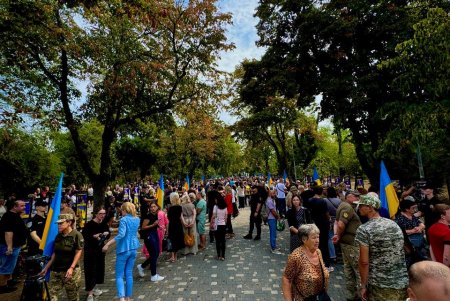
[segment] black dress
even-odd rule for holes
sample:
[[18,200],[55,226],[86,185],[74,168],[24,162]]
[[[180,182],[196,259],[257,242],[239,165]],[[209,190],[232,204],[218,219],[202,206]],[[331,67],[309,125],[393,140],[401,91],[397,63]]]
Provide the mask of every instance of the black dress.
[[170,207],[167,214],[169,221],[169,228],[168,237],[171,241],[172,245],[172,251],[175,252],[185,247],[184,240],[183,227],[180,219],[182,212],[182,207],[179,205],[175,205]]
[[91,219],[85,226],[82,233],[85,241],[84,250],[84,263],[85,277],[86,291],[90,291],[94,288],[96,284],[104,284],[105,266],[105,253],[101,251],[104,244],[104,240],[103,242],[93,238],[93,235],[100,233],[108,232],[107,238],[109,235],[109,229],[106,223],[98,223]]

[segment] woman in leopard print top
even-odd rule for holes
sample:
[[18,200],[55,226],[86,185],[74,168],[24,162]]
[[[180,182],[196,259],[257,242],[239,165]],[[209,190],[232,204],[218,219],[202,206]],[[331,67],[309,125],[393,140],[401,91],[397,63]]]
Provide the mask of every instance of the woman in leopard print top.
[[285,301],[302,301],[309,297],[320,294],[327,289],[328,285],[329,273],[323,262],[321,253],[318,248],[319,244],[319,229],[313,224],[305,224],[300,226],[298,234],[300,241],[300,246],[289,255],[282,280],[282,289]]

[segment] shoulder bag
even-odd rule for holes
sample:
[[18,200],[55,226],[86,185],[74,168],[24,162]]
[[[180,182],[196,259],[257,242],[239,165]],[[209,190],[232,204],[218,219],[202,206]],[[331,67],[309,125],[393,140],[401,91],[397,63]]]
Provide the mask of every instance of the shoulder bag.
[[321,272],[322,278],[323,287],[322,291],[318,294],[306,297],[303,297],[296,286],[295,286],[297,291],[302,297],[304,301],[331,301],[330,297],[329,296],[326,291],[325,283],[325,279],[323,269],[322,260],[320,256],[319,258],[319,263],[321,268]]

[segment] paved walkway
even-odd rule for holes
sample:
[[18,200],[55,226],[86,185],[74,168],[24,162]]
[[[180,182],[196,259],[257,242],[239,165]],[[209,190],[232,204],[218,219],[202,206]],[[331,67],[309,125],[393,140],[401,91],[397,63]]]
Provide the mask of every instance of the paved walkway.
[[[167,256],[164,252],[158,266],[158,273],[166,277],[163,281],[156,283],[150,282],[150,270],[145,277],[140,279],[135,269],[134,300],[176,301],[205,300],[211,301],[216,300],[224,301],[239,300],[245,301],[268,300],[283,300],[281,289],[281,279],[289,250],[288,231],[278,232],[278,244],[281,249],[282,255],[275,255],[270,252],[268,226],[263,226],[261,241],[246,240],[242,238],[248,231],[249,209],[245,207],[237,218],[232,221],[236,237],[227,241],[226,260],[220,261],[216,260],[215,244],[209,244],[206,250],[195,255],[181,256],[176,263],[165,262]],[[97,286],[105,292],[95,300],[117,300],[114,275],[115,251],[113,247],[108,251],[105,284]],[[335,271],[331,275],[329,294],[334,301],[345,301],[342,269],[342,265],[338,264]],[[144,262],[144,258],[140,252],[137,259],[137,264]],[[86,294],[83,290],[80,294],[80,300],[85,300]],[[59,300],[66,300],[64,292]]]

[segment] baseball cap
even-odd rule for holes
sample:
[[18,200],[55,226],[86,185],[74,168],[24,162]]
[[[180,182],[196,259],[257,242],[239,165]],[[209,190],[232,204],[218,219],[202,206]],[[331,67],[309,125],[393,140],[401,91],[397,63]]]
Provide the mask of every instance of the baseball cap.
[[354,204],[359,205],[365,205],[370,206],[376,209],[378,209],[381,207],[381,203],[380,199],[376,196],[372,194],[368,194],[366,195],[362,195],[361,194],[360,199],[358,202],[354,202]]
[[359,191],[355,190],[348,190],[347,192],[346,190],[346,195],[351,194],[356,196],[360,196],[361,195]]
[[57,219],[56,223],[61,223],[66,221],[67,220],[74,220],[74,216],[71,214],[60,214],[58,217],[58,221]]

